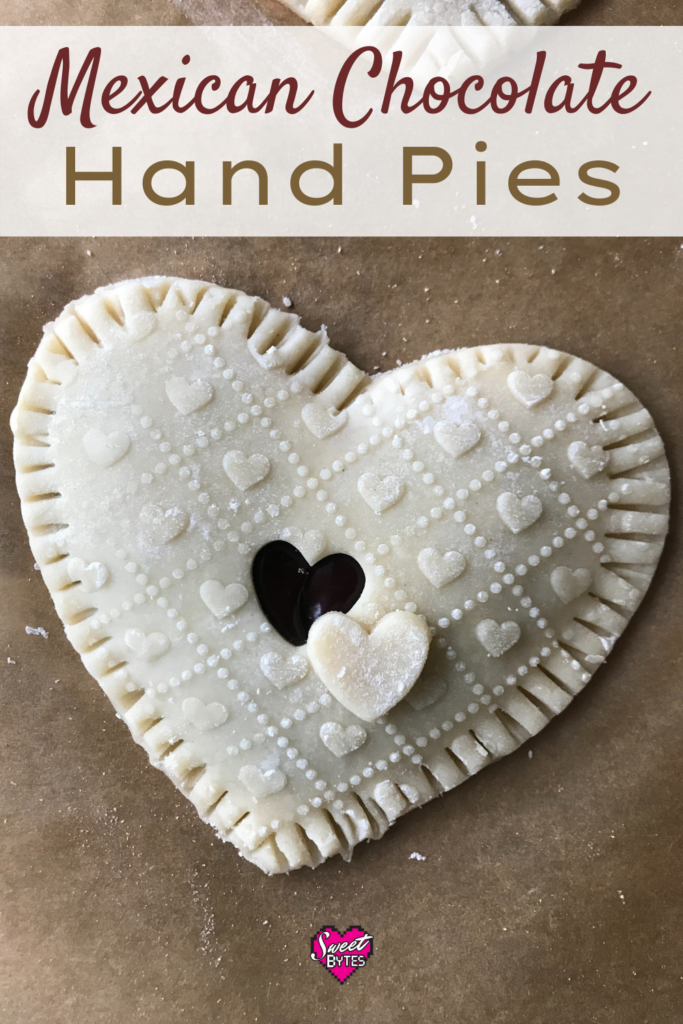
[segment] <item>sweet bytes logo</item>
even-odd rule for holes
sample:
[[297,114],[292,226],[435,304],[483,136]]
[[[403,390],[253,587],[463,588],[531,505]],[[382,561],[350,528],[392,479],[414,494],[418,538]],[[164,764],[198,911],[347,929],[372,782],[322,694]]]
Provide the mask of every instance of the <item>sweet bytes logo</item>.
[[368,959],[373,953],[373,936],[367,933],[362,927],[352,926],[343,934],[331,927],[322,927],[311,940],[311,959],[320,963],[342,984],[359,968],[367,966]]

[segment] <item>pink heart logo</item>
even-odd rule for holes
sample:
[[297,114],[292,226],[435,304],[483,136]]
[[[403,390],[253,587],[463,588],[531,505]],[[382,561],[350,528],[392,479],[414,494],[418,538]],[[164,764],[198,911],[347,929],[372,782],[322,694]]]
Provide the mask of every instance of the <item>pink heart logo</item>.
[[329,927],[321,928],[311,941],[311,959],[320,962],[342,984],[360,967],[366,966],[369,958],[373,952],[373,937],[359,926],[352,926],[342,936],[336,929]]

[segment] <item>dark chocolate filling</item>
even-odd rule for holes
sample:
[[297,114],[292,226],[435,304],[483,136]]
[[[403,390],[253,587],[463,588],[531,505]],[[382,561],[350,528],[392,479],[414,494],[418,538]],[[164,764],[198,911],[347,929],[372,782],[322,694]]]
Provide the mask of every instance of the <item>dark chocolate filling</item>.
[[256,594],[264,615],[285,640],[296,646],[305,645],[312,623],[320,616],[330,611],[348,612],[362,594],[365,583],[365,575],[359,563],[350,555],[339,553],[329,555],[311,566],[296,548],[284,540],[270,542],[258,551],[253,561],[252,574]]

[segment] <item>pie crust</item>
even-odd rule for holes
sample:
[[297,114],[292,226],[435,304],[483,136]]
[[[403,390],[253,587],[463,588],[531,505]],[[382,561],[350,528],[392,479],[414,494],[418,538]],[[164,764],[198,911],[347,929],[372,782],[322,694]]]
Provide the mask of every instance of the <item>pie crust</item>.
[[[154,277],[107,286],[71,304],[45,330],[12,416],[18,488],[31,547],[71,642],[148,755],[192,801],[203,819],[267,874],[319,863],[338,853],[347,858],[362,839],[379,838],[397,817],[454,787],[533,736],[584,687],[624,629],[652,579],[668,528],[669,474],[663,446],[650,416],[624,384],[582,359],[540,346],[501,344],[439,352],[371,379],[330,346],[324,327],[315,333],[259,298],[204,282]],[[314,622],[307,645],[292,647],[267,623],[254,593],[251,568],[256,551],[277,538],[296,545],[310,564],[335,551],[357,558],[367,576],[363,594],[348,616],[336,611]],[[406,683],[407,645],[392,639],[377,671],[388,687],[401,672],[404,685],[350,711],[373,644],[412,623],[417,679]],[[320,680],[335,665],[330,646],[361,637],[328,687]],[[421,622],[428,629],[426,666],[418,667]]]
[[348,26],[367,26],[371,29],[393,26],[482,26],[501,27],[517,25],[542,25],[553,24],[564,14],[578,6],[580,0],[413,0],[384,0],[379,4],[375,0],[287,0],[281,0],[303,19],[315,25]]

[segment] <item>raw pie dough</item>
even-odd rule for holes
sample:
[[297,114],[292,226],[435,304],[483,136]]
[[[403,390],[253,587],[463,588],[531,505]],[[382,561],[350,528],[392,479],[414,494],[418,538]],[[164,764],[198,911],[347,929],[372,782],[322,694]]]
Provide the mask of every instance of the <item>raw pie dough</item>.
[[580,0],[413,0],[381,0],[313,0],[281,0],[302,18],[316,25],[349,26],[369,25],[370,29],[391,26],[482,26],[545,25],[555,23],[562,15],[578,6]]
[[[356,842],[381,836],[395,818],[456,785],[528,739],[568,705],[608,655],[649,585],[668,529],[669,473],[660,437],[649,414],[625,386],[585,361],[548,348],[509,344],[445,351],[370,379],[328,344],[327,333],[304,330],[297,316],[237,291],[202,282],[156,277],[109,286],[70,305],[45,331],[12,418],[18,486],[31,546],[70,640],[138,741],[221,835],[268,874],[316,864],[337,853],[349,857]],[[313,624],[307,644],[293,648],[268,624],[254,595],[250,566],[262,545],[284,537],[312,563],[335,551],[356,557],[366,573],[365,591],[349,615],[331,611]]]
[[[517,26],[553,25],[564,14],[578,6],[581,0],[381,0],[281,0],[304,20],[317,26],[335,28],[356,26],[360,29],[353,41],[353,47],[371,45],[379,48],[386,60],[391,52],[399,50],[403,53],[402,72],[409,73],[420,89],[433,77],[445,77],[452,86],[460,84],[469,76],[479,74],[486,67],[521,44],[514,31]],[[348,35],[341,40],[348,46],[350,42]]]

